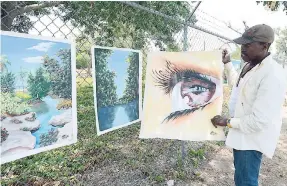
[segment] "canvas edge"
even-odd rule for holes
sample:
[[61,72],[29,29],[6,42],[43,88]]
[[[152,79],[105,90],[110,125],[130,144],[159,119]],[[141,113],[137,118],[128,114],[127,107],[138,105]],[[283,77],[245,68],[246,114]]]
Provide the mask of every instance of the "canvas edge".
[[44,36],[38,35],[34,35],[23,33],[19,33],[11,31],[2,31],[1,29],[0,35],[3,36],[1,35],[5,36],[18,37],[29,39],[35,39],[45,41],[45,40],[50,41],[65,43],[72,44],[72,39],[63,39],[63,38],[61,39],[53,37]]
[[[142,122],[139,134],[139,138],[142,139],[157,139],[155,138],[162,139],[172,140],[191,141],[196,141],[194,142],[201,141],[225,141],[227,137],[219,135],[219,137],[217,138],[208,137],[203,139],[199,139],[193,140],[189,139],[185,139],[178,137],[169,137],[158,135],[157,135],[154,133],[149,133],[145,132],[143,128],[144,124]],[[148,53],[147,58],[147,64],[146,68],[145,81],[146,81],[149,70],[150,59],[155,55],[158,55],[162,53],[177,53],[179,52],[175,52],[157,51],[152,51]],[[220,95],[221,99],[220,104],[222,105],[220,109],[218,109],[218,114],[221,115],[223,111],[223,101],[224,103],[223,91],[224,85],[225,85],[223,81],[223,77],[222,75],[220,78],[221,93]],[[221,55],[220,50],[211,50],[207,51],[183,51],[179,53],[189,53],[194,52],[198,53],[207,52],[219,52],[220,54],[219,56],[222,56]],[[223,76],[224,71],[224,64],[220,63],[220,68],[222,74]],[[145,107],[147,106],[144,101],[143,106],[143,112],[145,111]],[[144,94],[146,97],[147,93],[147,89],[146,88]],[[219,60],[219,62],[221,61],[221,57]]]
[[78,125],[77,108],[77,89],[76,74],[77,76],[76,67],[76,41],[74,40],[72,40],[71,47],[71,65],[72,83],[72,106],[73,124],[73,142],[76,143],[77,143],[78,139]]
[[91,46],[92,63],[92,71],[93,85],[93,89],[94,105],[95,119],[97,120],[95,121],[96,127],[96,133],[99,137],[101,134],[100,135],[99,125],[97,111],[97,105],[96,88],[96,81],[95,64],[95,48],[96,48],[95,46]]
[[[96,45],[92,45],[91,47],[92,61],[92,72],[93,80],[94,100],[94,106],[96,121],[96,127],[97,131],[96,132],[98,136],[111,132],[115,130],[120,129],[139,122],[141,121],[142,113],[142,69],[142,53],[140,50],[136,50],[127,48],[107,47],[100,46]],[[100,131],[99,126],[99,122],[97,110],[97,105],[96,86],[96,79],[95,60],[95,50],[96,48],[112,50],[117,50],[124,51],[135,52],[139,54],[139,98],[139,118],[135,120],[122,125],[121,126],[113,127],[109,129],[102,131]]]
[[69,44],[71,48],[71,61],[72,83],[72,115],[73,121],[76,121],[72,123],[73,129],[72,128],[73,133],[72,136],[73,134],[72,140],[64,143],[62,143],[51,145],[45,147],[41,147],[36,149],[32,149],[26,152],[22,152],[21,154],[17,154],[8,156],[8,158],[4,157],[4,159],[1,154],[1,165],[4,164],[21,159],[22,159],[29,156],[38,154],[42,152],[44,152],[62,147],[74,144],[78,142],[77,135],[77,106],[76,102],[77,98],[76,87],[76,73],[73,73],[73,71],[76,72],[76,45],[74,40],[72,39],[59,39],[40,36],[35,37],[32,35],[13,32],[7,31],[1,31],[0,35],[11,36],[29,39],[33,39],[51,41],[57,41],[57,42]]

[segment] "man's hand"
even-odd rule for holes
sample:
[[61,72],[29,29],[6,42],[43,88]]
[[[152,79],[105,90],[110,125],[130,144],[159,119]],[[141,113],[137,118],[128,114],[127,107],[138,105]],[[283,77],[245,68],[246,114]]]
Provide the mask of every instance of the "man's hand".
[[229,53],[228,53],[227,49],[224,49],[222,52],[222,62],[225,64],[231,62],[231,58]]
[[219,115],[216,116],[211,119],[211,121],[215,128],[217,128],[217,126],[227,126],[227,123],[228,119]]

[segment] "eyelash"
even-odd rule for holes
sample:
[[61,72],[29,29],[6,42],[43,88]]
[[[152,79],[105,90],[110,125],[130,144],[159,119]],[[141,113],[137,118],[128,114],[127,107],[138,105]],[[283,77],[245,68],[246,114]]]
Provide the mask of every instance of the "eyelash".
[[167,122],[171,120],[174,120],[183,116],[188,115],[191,113],[192,113],[200,109],[203,110],[206,106],[210,104],[209,102],[208,104],[207,104],[203,106],[197,107],[199,108],[187,109],[183,110],[174,112],[168,115],[162,122],[163,124],[166,121]]
[[160,70],[159,71],[153,70],[152,73],[152,77],[154,78],[155,82],[157,85],[156,86],[160,87],[165,93],[166,94],[170,94],[175,85],[182,80],[186,80],[190,78],[196,78],[209,83],[213,83],[210,78],[209,79],[206,75],[202,75],[198,73],[191,69],[183,69],[179,68],[174,65],[169,61],[166,61],[166,68],[164,71]]

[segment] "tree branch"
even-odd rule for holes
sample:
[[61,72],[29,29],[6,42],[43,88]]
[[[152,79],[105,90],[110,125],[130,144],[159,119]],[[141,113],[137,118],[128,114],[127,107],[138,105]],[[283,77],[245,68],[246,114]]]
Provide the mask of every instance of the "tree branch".
[[45,2],[38,4],[36,4],[28,5],[24,7],[16,8],[10,12],[9,11],[9,16],[12,18],[14,18],[19,15],[21,15],[25,13],[40,9],[54,6],[64,3],[60,1],[55,1],[57,2]]

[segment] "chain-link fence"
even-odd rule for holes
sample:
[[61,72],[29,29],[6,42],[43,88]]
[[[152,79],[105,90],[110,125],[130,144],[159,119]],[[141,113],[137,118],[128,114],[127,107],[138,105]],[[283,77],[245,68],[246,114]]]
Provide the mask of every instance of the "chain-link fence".
[[225,23],[201,11],[198,2],[97,2],[87,2],[89,1],[79,2],[60,1],[54,2],[39,2],[35,1],[27,2],[21,1],[7,2],[1,2],[1,30],[5,30],[44,36],[73,39],[76,41],[77,84],[80,86],[92,85],[91,70],[91,55],[90,50],[92,45],[99,45],[111,47],[139,49],[144,53],[143,66],[143,75],[145,74],[146,56],[150,50],[181,51],[185,50],[189,51],[212,50],[226,47],[234,50],[235,46],[227,36],[239,34],[233,29]]

